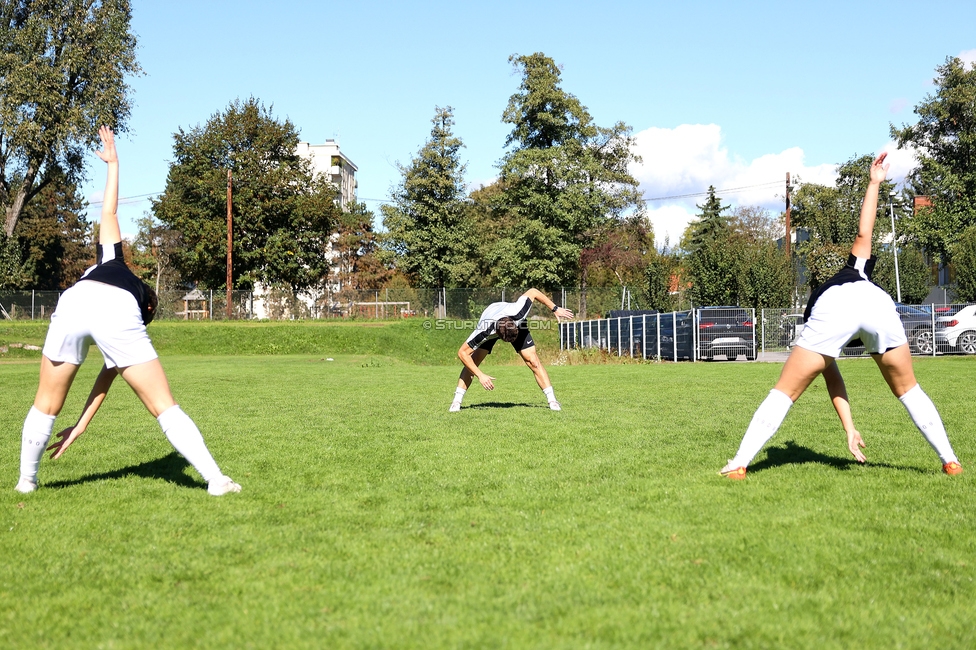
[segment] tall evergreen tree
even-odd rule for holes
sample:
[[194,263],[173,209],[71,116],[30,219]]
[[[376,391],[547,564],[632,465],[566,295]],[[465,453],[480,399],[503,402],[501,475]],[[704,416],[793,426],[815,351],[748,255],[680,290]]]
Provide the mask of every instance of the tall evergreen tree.
[[476,243],[473,238],[472,223],[465,208],[465,167],[460,158],[460,149],[465,145],[452,131],[454,124],[453,107],[436,107],[429,138],[408,166],[401,166],[402,181],[392,192],[393,205],[382,205],[383,221],[388,232],[387,244],[393,253],[397,268],[411,276],[423,287],[453,287],[470,282],[476,274],[477,266],[475,259]]
[[729,206],[723,206],[715,193],[714,186],[709,186],[705,204],[697,206],[700,212],[696,220],[689,225],[682,245],[688,251],[687,264],[689,280],[692,284],[690,293],[692,301],[697,305],[733,305],[738,303],[740,298],[739,277],[744,251],[729,225],[728,217],[724,214]]
[[582,250],[589,244],[587,236],[606,220],[630,214],[639,218],[643,216],[644,204],[636,181],[628,172],[628,164],[639,159],[632,153],[631,128],[620,121],[609,129],[597,126],[579,99],[560,88],[560,71],[553,60],[540,52],[525,56],[512,55],[509,60],[522,77],[518,92],[512,95],[503,116],[503,122],[513,125],[505,144],[510,149],[500,163],[500,184],[502,188],[496,212],[513,212],[518,225],[504,232],[491,252],[500,280],[508,285],[554,287],[564,284],[574,284],[580,280]]

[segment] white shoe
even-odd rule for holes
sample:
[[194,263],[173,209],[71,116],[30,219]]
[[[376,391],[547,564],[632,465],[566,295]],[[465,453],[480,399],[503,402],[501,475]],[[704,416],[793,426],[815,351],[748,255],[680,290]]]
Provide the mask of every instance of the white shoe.
[[25,478],[21,478],[18,483],[15,487],[15,490],[21,493],[26,494],[33,492],[37,489],[37,483]]
[[242,489],[240,485],[236,483],[228,476],[221,476],[209,482],[208,489],[208,493],[213,496],[219,496],[230,493],[239,493]]
[[561,411],[561,406],[559,402],[555,400],[551,400],[553,401],[549,401],[549,406],[551,410],[556,411]]
[[461,409],[461,403],[459,402],[452,402],[449,408],[449,412],[459,412]]

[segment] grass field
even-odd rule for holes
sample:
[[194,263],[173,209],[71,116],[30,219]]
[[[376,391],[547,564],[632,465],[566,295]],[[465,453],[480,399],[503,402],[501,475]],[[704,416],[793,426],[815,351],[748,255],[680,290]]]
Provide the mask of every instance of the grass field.
[[[460,364],[450,361],[463,334],[423,331],[416,323],[378,326],[159,324],[150,327],[180,404],[196,420],[221,468],[243,485],[243,493],[213,499],[124,384],[116,386],[89,431],[59,460],[42,463],[40,491],[26,496],[15,492],[21,424],[36,387],[38,353],[14,349],[0,363],[0,648],[973,648],[976,564],[976,448],[971,405],[976,366],[967,358],[920,359],[915,370],[939,408],[968,474],[943,476],[937,459],[867,358],[841,361],[857,423],[868,445],[866,467],[851,460],[821,380],[800,400],[743,483],[723,480],[715,473],[733,453],[753,412],[774,382],[781,366],[757,363],[561,365],[548,368],[565,411],[550,413],[531,376],[508,349],[494,355],[495,392],[472,388],[460,413],[447,412]],[[74,422],[97,370],[100,355],[93,350],[55,430]],[[36,324],[0,325],[0,343],[40,343],[45,330]],[[554,362],[553,333],[535,336]]]

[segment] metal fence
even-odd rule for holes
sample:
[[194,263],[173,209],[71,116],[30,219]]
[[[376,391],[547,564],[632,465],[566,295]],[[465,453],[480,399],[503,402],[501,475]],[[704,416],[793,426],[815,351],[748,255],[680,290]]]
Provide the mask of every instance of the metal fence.
[[[385,320],[415,316],[463,320],[477,318],[490,303],[502,301],[513,301],[525,291],[521,288],[451,289],[393,287],[373,291],[327,290],[300,292],[274,288],[261,291],[232,291],[231,318],[283,320],[339,318],[352,318]],[[220,320],[227,318],[226,292],[218,290],[160,291],[157,319],[187,319]],[[612,288],[560,289],[551,296],[555,301],[582,316],[586,313],[605,313],[609,310],[634,307],[636,301],[625,286]],[[26,290],[0,292],[0,318],[25,319],[48,319],[55,308],[60,292],[54,291]]]
[[[599,349],[615,355],[646,359],[703,361],[721,358],[732,360],[742,357],[751,360],[774,353],[785,353],[791,349],[803,328],[803,314],[793,309],[768,309],[756,310],[734,307],[709,307],[680,312],[631,314],[610,318],[559,323],[560,349]],[[947,354],[976,354],[976,305],[954,304],[932,304],[919,306],[897,305],[913,356],[933,356]],[[843,356],[865,355],[864,345],[851,345],[843,349]]]

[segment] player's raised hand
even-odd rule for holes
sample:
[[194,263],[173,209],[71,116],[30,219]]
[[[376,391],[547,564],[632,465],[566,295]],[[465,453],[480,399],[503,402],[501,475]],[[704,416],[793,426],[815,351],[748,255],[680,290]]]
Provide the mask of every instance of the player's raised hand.
[[866,457],[860,450],[860,448],[867,448],[860,434],[857,430],[853,430],[847,433],[848,443],[849,450],[857,461],[861,463],[866,462]]
[[59,440],[47,447],[47,451],[52,451],[50,458],[55,459],[59,458],[67,449],[85,430],[78,427],[68,427],[55,435]]
[[494,389],[493,381],[494,377],[490,376],[485,373],[481,373],[478,377],[478,379],[484,389],[490,391]]
[[96,151],[96,155],[102,160],[107,163],[118,163],[118,158],[114,140],[114,132],[108,127],[103,125],[99,129],[98,133],[102,143],[102,151]]
[[573,312],[563,307],[559,307],[554,312],[557,318],[571,319],[575,316]]
[[870,170],[870,181],[879,184],[885,180],[890,166],[890,164],[883,164],[887,156],[887,152],[882,152],[872,164]]

